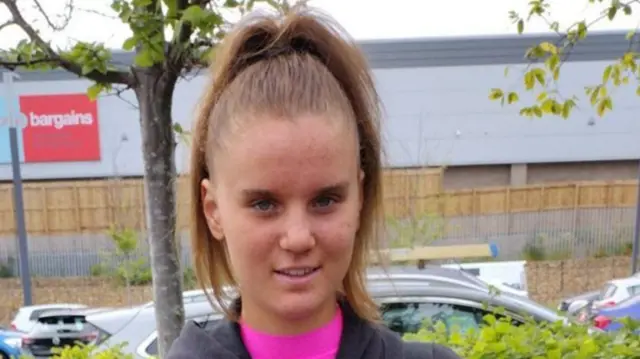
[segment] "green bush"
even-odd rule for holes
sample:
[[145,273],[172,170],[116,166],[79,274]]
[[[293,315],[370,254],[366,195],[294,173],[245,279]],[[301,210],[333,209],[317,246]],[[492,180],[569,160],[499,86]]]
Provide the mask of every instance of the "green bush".
[[522,325],[516,326],[512,325],[512,320],[508,317],[497,317],[493,315],[488,315],[484,317],[486,324],[478,329],[471,329],[465,332],[460,331],[455,328],[448,328],[443,324],[427,325],[429,329],[422,329],[417,333],[404,335],[405,340],[438,343],[449,347],[465,359],[603,359],[623,359],[640,358],[640,337],[637,333],[638,324],[627,320],[623,321],[624,329],[616,332],[607,333],[603,332],[590,332],[586,326],[578,325],[565,325],[561,322],[546,324],[535,323],[531,320]]
[[[125,354],[123,351],[124,344],[104,350],[99,350],[96,346],[90,345],[82,345],[72,346],[67,346],[54,352],[52,359],[135,359],[134,354]],[[24,356],[19,359],[32,359],[30,356]]]

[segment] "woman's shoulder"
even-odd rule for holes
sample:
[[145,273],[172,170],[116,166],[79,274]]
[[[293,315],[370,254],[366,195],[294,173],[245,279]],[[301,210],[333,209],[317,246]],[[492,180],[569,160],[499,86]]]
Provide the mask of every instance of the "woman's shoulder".
[[204,359],[213,357],[223,359],[229,358],[238,359],[248,358],[248,355],[236,330],[233,323],[225,319],[219,321],[203,323],[189,322],[184,326],[180,335],[173,343],[165,359]]

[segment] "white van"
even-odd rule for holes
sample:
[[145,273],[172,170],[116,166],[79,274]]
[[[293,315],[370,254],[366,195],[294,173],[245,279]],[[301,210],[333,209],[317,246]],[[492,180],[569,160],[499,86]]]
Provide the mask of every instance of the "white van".
[[515,294],[527,296],[525,267],[526,261],[511,261],[497,262],[482,262],[470,263],[448,264],[443,265],[441,267],[458,269],[460,268],[486,282],[494,286],[499,290]]

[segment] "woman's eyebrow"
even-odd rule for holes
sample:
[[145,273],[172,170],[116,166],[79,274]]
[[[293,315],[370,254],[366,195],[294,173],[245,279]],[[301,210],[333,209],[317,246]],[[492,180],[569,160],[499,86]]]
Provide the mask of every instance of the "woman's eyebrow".
[[[267,189],[255,188],[242,189],[242,195],[245,197],[265,197],[267,198],[276,197],[276,193],[272,191]],[[318,194],[333,192],[343,192],[347,190],[349,186],[349,181],[341,181],[340,182],[322,187],[315,192]]]

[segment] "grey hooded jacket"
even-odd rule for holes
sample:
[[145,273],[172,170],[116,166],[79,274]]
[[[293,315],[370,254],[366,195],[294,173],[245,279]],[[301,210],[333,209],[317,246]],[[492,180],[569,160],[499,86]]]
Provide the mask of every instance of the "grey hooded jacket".
[[[343,331],[338,352],[337,359],[461,359],[450,349],[437,344],[404,342],[399,335],[380,325],[372,324],[359,318],[345,301],[340,303],[343,313]],[[181,334],[171,347],[166,359],[251,359],[242,341],[239,325],[235,321],[225,320],[199,325],[194,322],[188,323],[184,328]]]

